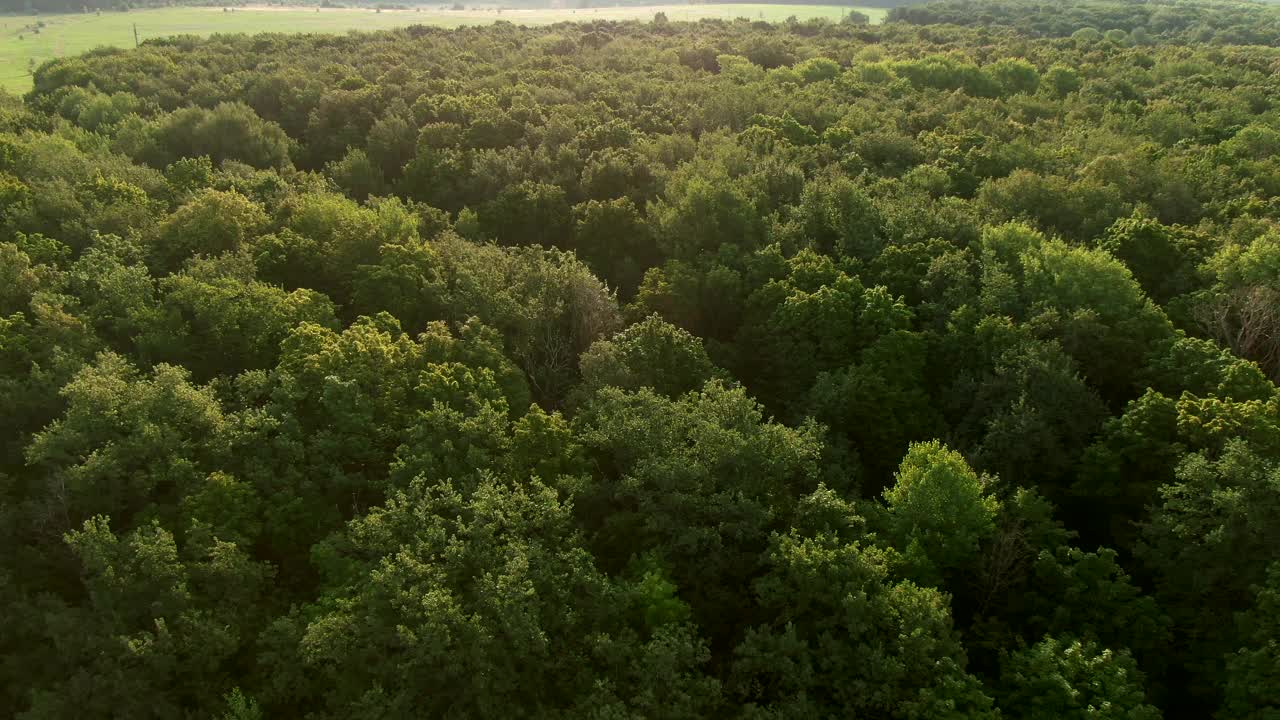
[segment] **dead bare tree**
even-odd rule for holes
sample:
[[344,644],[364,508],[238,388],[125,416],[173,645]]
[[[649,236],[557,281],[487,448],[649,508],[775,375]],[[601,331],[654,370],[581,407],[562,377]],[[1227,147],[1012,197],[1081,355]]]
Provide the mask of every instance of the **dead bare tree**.
[[1280,289],[1266,286],[1254,285],[1218,293],[1197,306],[1194,315],[1196,321],[1208,335],[1237,355],[1254,361],[1274,381],[1280,382]]
[[984,615],[990,611],[992,603],[1008,595],[1010,591],[1024,576],[1032,558],[1032,553],[1027,541],[1024,527],[1020,524],[1012,524],[1000,529],[997,534],[984,549],[981,567],[975,579],[981,601],[978,608],[978,615]]

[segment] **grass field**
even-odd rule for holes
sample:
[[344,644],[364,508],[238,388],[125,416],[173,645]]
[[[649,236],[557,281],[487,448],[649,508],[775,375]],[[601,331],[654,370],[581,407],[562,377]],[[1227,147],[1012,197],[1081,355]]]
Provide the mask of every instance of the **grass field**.
[[[538,9],[516,10],[474,9],[455,11],[424,7],[419,10],[383,11],[352,9],[321,9],[241,8],[229,13],[219,8],[173,8],[116,13],[31,16],[0,15],[0,87],[19,94],[30,88],[29,68],[51,58],[77,54],[99,46],[131,47],[134,41],[134,24],[141,39],[187,34],[280,32],[333,33],[355,30],[380,30],[419,24],[447,27],[489,23],[500,19],[519,24],[535,25],[566,21],[649,19],[662,10],[672,21],[740,17],[778,21],[793,15],[801,19],[823,17],[838,20],[848,8],[820,5],[706,4],[586,9]],[[887,14],[883,9],[857,8],[877,23]],[[38,34],[31,31],[37,20],[46,23]]]

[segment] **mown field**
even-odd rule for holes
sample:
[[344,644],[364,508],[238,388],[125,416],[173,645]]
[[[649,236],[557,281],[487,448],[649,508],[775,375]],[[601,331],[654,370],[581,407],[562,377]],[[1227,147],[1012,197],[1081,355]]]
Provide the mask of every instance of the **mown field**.
[[[740,17],[778,21],[793,15],[802,19],[822,17],[838,20],[849,8],[819,5],[720,4],[716,5],[682,5],[581,9],[525,9],[515,10],[473,9],[458,11],[424,8],[414,10],[377,12],[363,9],[317,9],[241,8],[229,13],[219,8],[177,8],[101,14],[29,16],[0,15],[0,86],[16,94],[30,89],[30,69],[51,58],[77,54],[99,46],[129,47],[134,41],[134,24],[141,40],[180,34],[210,35],[216,33],[295,32],[313,33],[387,29],[417,24],[451,27],[505,20],[518,24],[537,25],[566,21],[649,19],[662,10],[672,21]],[[876,8],[857,8],[876,22],[882,20],[887,11]],[[46,23],[37,34],[32,28],[40,21]]]

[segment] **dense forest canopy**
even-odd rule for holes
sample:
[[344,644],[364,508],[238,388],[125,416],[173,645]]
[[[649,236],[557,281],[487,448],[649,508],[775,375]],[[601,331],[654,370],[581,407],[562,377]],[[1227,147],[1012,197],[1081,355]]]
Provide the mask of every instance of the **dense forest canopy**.
[[0,534],[0,704],[22,718],[1080,718],[1266,720],[1280,713],[1280,70],[1275,7],[1224,4],[946,0],[900,11],[884,26],[805,22],[595,23],[319,36],[181,37],[52,61],[39,68],[26,98],[0,95]]

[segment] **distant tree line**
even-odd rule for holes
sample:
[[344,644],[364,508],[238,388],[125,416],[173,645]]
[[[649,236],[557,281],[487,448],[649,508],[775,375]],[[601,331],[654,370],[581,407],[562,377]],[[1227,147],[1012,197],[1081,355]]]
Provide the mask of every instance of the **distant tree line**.
[[[406,9],[417,6],[442,6],[450,3],[389,3],[376,0],[341,0],[335,3],[328,0],[294,0],[254,3],[243,0],[0,0],[0,13],[76,13],[98,11],[124,11],[135,9],[181,6],[212,7],[235,7],[250,4],[271,4],[295,6],[344,7],[380,7],[384,9]],[[653,5],[652,0],[624,0],[617,2],[610,0],[577,0],[569,6],[580,8]],[[501,3],[490,3],[507,7],[536,8],[552,8],[551,0],[506,0]],[[884,0],[869,2],[850,0],[823,0],[823,5],[888,7]],[[811,0],[780,0],[772,4],[816,4]],[[699,0],[688,4],[715,4],[704,0]]]
[[890,11],[889,19],[921,25],[952,24],[966,26],[1008,26],[1030,37],[1073,37],[1081,41],[1106,34],[1108,39],[1142,45],[1157,37],[1170,42],[1193,43],[1280,45],[1280,16],[1275,5],[1257,2],[1221,2],[1189,3],[1170,0],[1136,3],[1114,2],[1107,0],[1072,0],[1045,2],[1038,0],[935,0],[922,4],[903,4]]
[[411,4],[381,2],[377,0],[343,0],[335,3],[328,0],[289,0],[285,2],[278,0],[251,3],[247,0],[0,0],[0,13],[79,13],[97,11],[127,11],[131,9],[140,9],[182,6],[197,7],[239,7],[252,4],[292,6],[345,7],[379,7],[383,9],[409,9]]
[[78,13],[98,11],[125,11],[136,8],[170,7],[175,5],[198,6],[233,6],[245,4],[244,0],[236,0],[232,2],[217,2],[213,0],[0,0],[0,13]]

